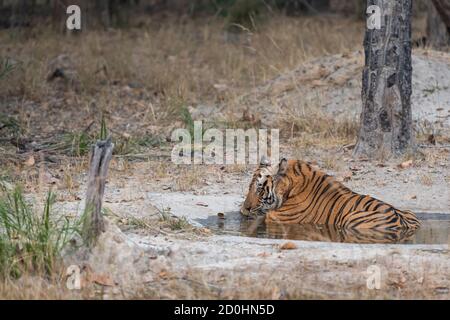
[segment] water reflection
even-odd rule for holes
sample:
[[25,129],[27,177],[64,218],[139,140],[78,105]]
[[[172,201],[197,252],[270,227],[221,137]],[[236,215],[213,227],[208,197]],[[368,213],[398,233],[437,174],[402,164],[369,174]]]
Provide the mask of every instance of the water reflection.
[[422,228],[416,232],[406,230],[400,231],[362,229],[358,230],[344,229],[329,225],[296,224],[292,225],[272,224],[265,224],[263,216],[255,219],[250,219],[243,217],[237,212],[226,213],[224,217],[210,217],[199,222],[209,228],[219,233],[238,235],[263,238],[287,239],[313,241],[334,242],[363,243],[390,243],[423,244],[445,244],[449,243],[450,228],[450,215],[438,214],[424,214],[418,215],[422,222]]

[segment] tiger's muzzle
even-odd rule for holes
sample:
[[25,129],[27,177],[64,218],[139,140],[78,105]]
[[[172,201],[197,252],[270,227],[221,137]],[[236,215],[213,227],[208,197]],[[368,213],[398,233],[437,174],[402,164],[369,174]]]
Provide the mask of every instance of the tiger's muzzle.
[[244,203],[241,207],[240,212],[243,215],[248,217],[257,216],[261,216],[265,215],[266,212],[265,211],[262,207],[263,206],[254,207],[256,208],[246,207]]

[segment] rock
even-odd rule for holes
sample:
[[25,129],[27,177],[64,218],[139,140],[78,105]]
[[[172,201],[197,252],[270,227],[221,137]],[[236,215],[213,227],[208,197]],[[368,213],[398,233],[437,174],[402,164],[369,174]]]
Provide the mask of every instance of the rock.
[[147,270],[151,262],[155,263],[159,260],[152,260],[149,254],[145,254],[146,250],[127,237],[118,227],[106,219],[105,222],[105,231],[99,237],[96,246],[91,249],[83,247],[65,252],[63,256],[65,265],[70,266],[88,266],[87,271],[87,280],[91,283],[96,283],[105,286],[111,286],[116,284],[120,284],[126,286],[132,286],[133,284],[140,283],[142,274]]

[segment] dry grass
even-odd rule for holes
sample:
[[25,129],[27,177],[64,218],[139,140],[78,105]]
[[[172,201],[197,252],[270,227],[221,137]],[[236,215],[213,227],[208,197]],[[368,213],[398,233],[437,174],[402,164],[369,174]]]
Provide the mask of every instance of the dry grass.
[[359,124],[356,120],[338,121],[326,116],[316,115],[306,112],[304,116],[298,116],[292,115],[284,124],[285,132],[291,132],[291,137],[296,139],[293,141],[295,145],[302,146],[306,148],[319,146],[324,147],[337,146],[347,144],[355,141]]
[[182,191],[195,190],[204,183],[204,179],[206,174],[204,170],[195,165],[191,166],[182,167],[177,174],[175,178],[174,191]]
[[[44,108],[60,103],[47,101],[56,95],[54,86],[46,81],[49,60],[63,53],[68,54],[72,61],[80,82],[79,90],[66,92],[63,97],[65,111],[76,109],[75,114],[90,114],[95,110],[113,114],[128,109],[141,111],[136,120],[159,126],[165,119],[169,121],[178,116],[179,106],[200,103],[221,103],[229,101],[252,88],[314,57],[327,54],[347,52],[361,45],[362,34],[360,22],[334,18],[298,18],[274,17],[254,31],[244,30],[238,38],[232,40],[223,30],[223,21],[214,19],[198,21],[154,23],[143,29],[119,30],[107,32],[93,31],[74,37],[54,34],[47,30],[34,29],[26,34],[12,34],[6,31],[0,33],[1,42],[0,55],[10,57],[21,64],[0,88],[1,96],[18,99],[18,117],[25,130],[30,131],[38,119],[30,118],[27,105],[32,101]],[[126,99],[135,91],[143,92],[145,99]],[[123,87],[131,84],[132,89],[117,90],[117,86]],[[89,124],[76,123],[80,130]],[[226,90],[218,89],[217,85],[225,86]],[[134,85],[145,90],[133,90]],[[74,128],[74,123],[67,123],[69,128]],[[82,119],[70,119],[77,122]]]
[[423,185],[428,186],[432,186],[433,184],[433,180],[431,176],[426,174],[422,174],[420,177],[420,181]]
[[19,280],[5,280],[0,282],[0,299],[7,300],[14,300],[47,299],[51,300],[58,299],[75,299],[81,297],[75,292],[71,292],[63,287],[62,283],[58,281],[49,281],[39,277],[27,276],[22,278]]
[[[437,288],[447,285],[448,281],[436,282],[439,277],[440,270],[427,262],[420,266],[415,265],[419,270],[407,270],[403,267],[399,267],[388,258],[376,263],[383,269],[383,276],[380,290],[369,290],[366,285],[366,270],[373,262],[364,260],[343,262],[318,260],[301,262],[293,266],[291,270],[280,270],[261,267],[257,273],[245,272],[240,267],[230,270],[218,269],[210,272],[199,269],[180,270],[166,269],[162,272],[157,279],[133,292],[125,298],[142,299],[415,299],[446,299],[448,294],[439,294]],[[423,278],[422,269],[429,270],[427,277]],[[288,272],[290,277],[285,277]]]
[[323,168],[329,170],[338,171],[342,170],[343,166],[342,161],[341,163],[340,157],[336,154],[327,154],[320,160],[322,160],[322,164]]
[[307,260],[287,266],[270,267],[264,263],[255,270],[249,270],[247,265],[230,269],[207,270],[195,268],[174,268],[168,265],[157,269],[154,279],[133,288],[110,288],[93,285],[80,290],[66,290],[64,277],[51,281],[33,277],[25,277],[18,281],[6,281],[0,283],[0,298],[5,299],[102,299],[106,298],[123,299],[448,299],[448,280],[443,276],[448,270],[448,265],[435,265],[432,259],[417,259],[410,261],[408,257],[387,255],[378,257],[376,263],[382,269],[381,286],[379,290],[371,290],[366,287],[367,267],[374,264],[373,260],[340,261],[317,259]]
[[152,172],[155,178],[156,179],[160,179],[167,178],[171,176],[170,167],[171,167],[169,163],[167,162],[158,162],[157,164],[152,167]]
[[[54,33],[46,28],[18,32],[0,31],[0,56],[9,57],[19,64],[0,88],[0,95],[5,107],[0,113],[7,113],[16,125],[13,129],[25,136],[32,136],[36,139],[51,137],[63,142],[63,148],[53,152],[74,157],[67,149],[66,137],[77,137],[84,132],[97,133],[102,113],[106,117],[109,129],[116,138],[116,154],[131,154],[150,153],[143,150],[159,147],[176,127],[190,127],[191,123],[186,116],[186,107],[199,104],[224,105],[232,111],[237,97],[308,60],[322,55],[350,52],[361,46],[363,26],[361,21],[334,17],[296,17],[274,16],[263,23],[257,24],[254,31],[243,29],[239,35],[226,33],[222,19],[173,20],[149,22],[144,28],[136,29],[86,32],[74,37]],[[317,112],[315,106],[291,109],[282,126],[285,133],[295,132],[296,144],[303,148],[344,144],[354,140],[356,123],[351,121],[339,123]],[[49,61],[61,54],[68,54],[76,72],[77,85],[60,87],[55,83],[46,81]],[[176,173],[175,190],[192,190],[202,183],[202,173],[196,169],[173,170],[161,162],[153,171],[155,179],[168,179]],[[77,181],[72,178],[80,171],[74,166],[63,171],[61,187],[72,191],[77,188]],[[14,177],[23,181],[27,187],[42,183],[40,172],[31,167],[26,175],[21,172]],[[233,119],[233,123],[226,123],[227,128],[248,126],[240,119]],[[75,155],[86,153],[86,144],[75,143]],[[126,163],[122,161],[118,169],[122,173],[129,171]]]

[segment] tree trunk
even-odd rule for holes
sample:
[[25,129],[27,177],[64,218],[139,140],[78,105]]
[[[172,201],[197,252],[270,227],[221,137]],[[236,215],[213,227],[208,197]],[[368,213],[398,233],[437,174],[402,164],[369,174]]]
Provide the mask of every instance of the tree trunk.
[[321,12],[322,11],[324,11],[329,10],[330,2],[329,0],[312,0],[311,3],[315,9]]
[[23,27],[29,24],[29,15],[28,5],[26,1],[24,0],[17,0],[12,3],[12,10],[10,18],[10,26],[13,27]]
[[90,167],[88,181],[88,186],[86,194],[86,198],[83,229],[83,238],[88,247],[95,245],[97,239],[101,232],[105,232],[105,227],[102,212],[102,204],[105,187],[106,179],[109,163],[111,159],[114,145],[109,137],[107,140],[99,141],[92,148],[90,162]]
[[428,13],[427,20],[427,40],[430,45],[435,48],[442,48],[450,45],[450,0],[432,0],[427,3],[427,9]]
[[436,8],[442,20],[448,29],[449,27],[450,29],[450,1],[448,0],[432,0],[432,2]]
[[360,129],[357,143],[353,154],[358,157],[383,158],[407,153],[414,147],[414,139],[412,127],[411,102],[411,79],[412,75],[411,54],[411,24],[412,0],[368,0],[367,5],[378,5],[381,10],[381,29],[371,29],[367,28],[364,41],[365,59],[365,65],[362,78],[362,111],[360,119]]

